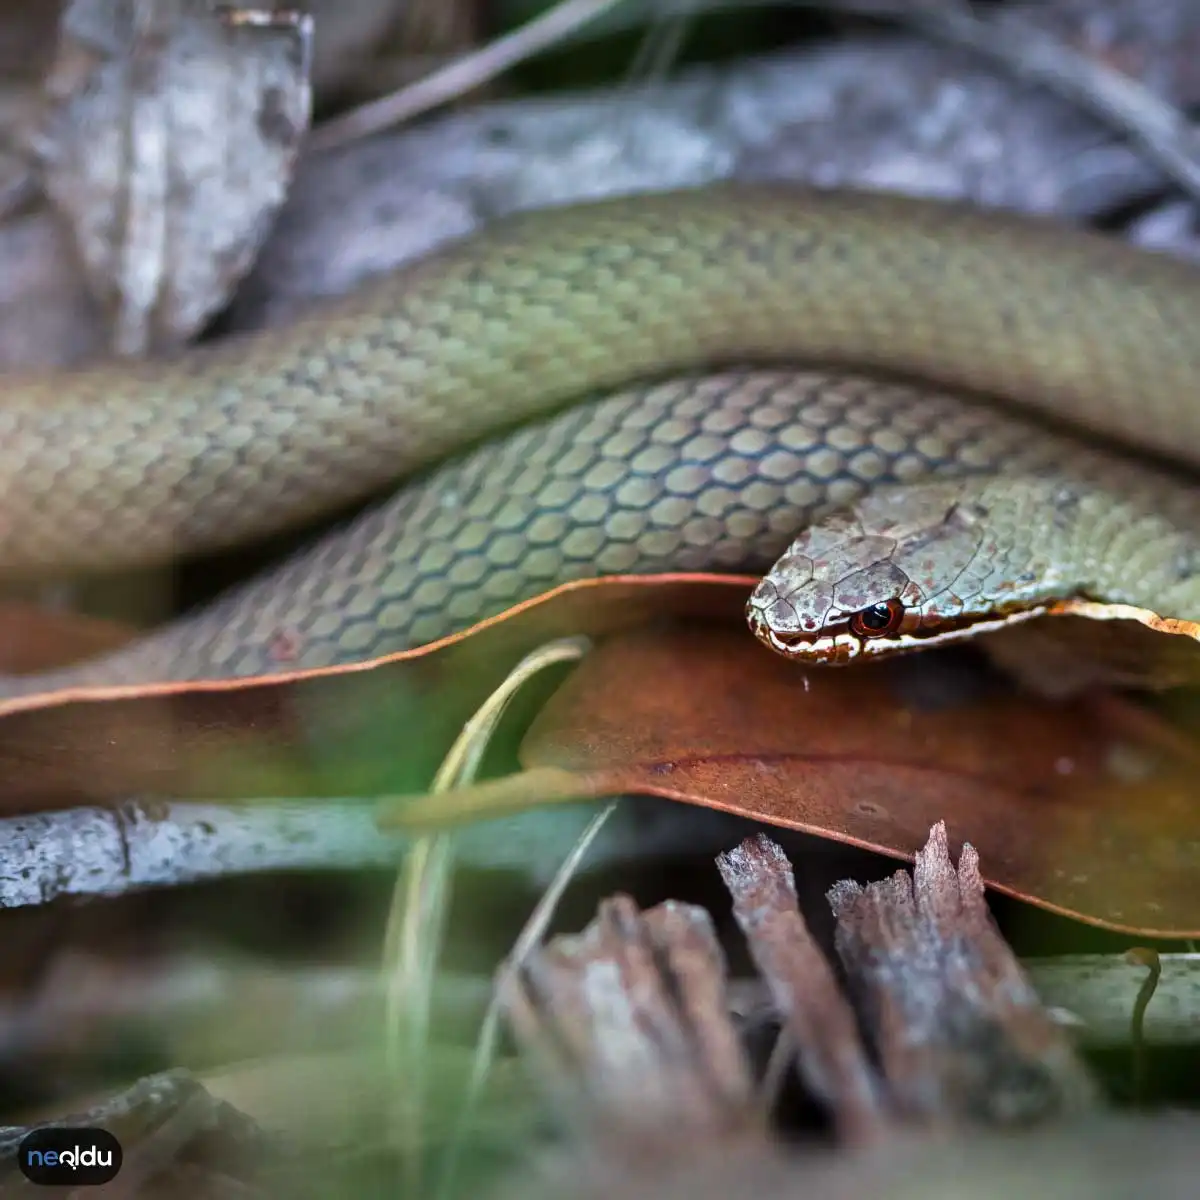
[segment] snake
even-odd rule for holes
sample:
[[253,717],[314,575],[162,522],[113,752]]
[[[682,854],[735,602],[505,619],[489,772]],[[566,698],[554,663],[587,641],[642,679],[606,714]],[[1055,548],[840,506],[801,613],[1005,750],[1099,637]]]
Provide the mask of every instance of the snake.
[[[93,661],[2,683],[7,695],[79,686],[246,677],[361,661],[434,641],[574,578],[683,571],[765,571],[785,556],[751,604],[751,624],[783,653],[813,634],[887,645],[894,599],[919,584],[924,619],[954,623],[969,598],[985,613],[1036,607],[1050,591],[1167,608],[1180,619],[1200,616],[1200,496],[1186,469],[1200,463],[1200,271],[1185,262],[1057,221],[884,193],[725,183],[532,210],[501,219],[281,328],[215,340],[163,358],[4,377],[0,395],[0,577],[114,570],[219,550],[356,500],[367,509],[255,579]],[[859,586],[870,567],[908,574],[893,596]],[[812,580],[818,574],[820,629],[796,596]],[[920,523],[927,510],[954,544],[938,550]],[[902,526],[918,542],[901,553],[892,535]],[[798,530],[825,542],[796,549]]]

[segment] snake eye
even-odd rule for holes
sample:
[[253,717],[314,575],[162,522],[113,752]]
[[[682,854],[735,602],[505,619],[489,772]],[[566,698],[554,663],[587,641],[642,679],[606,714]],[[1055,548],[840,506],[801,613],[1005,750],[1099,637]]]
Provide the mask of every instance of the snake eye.
[[873,605],[853,614],[849,623],[851,631],[856,635],[865,638],[876,638],[890,635],[898,630],[905,614],[905,607],[899,599],[893,598],[887,601]]

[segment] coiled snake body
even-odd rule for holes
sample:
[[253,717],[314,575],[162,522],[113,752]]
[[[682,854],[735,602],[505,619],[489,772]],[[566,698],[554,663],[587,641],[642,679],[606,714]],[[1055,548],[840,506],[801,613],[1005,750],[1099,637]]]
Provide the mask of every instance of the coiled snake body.
[[[940,474],[1058,473],[1125,504],[1120,520],[1089,497],[1098,529],[1112,525],[1111,541],[1072,533],[1091,587],[1133,602],[1162,595],[1200,619],[1200,579],[1192,574],[1197,493],[1167,470],[1114,458],[1069,434],[1032,426],[1011,404],[1188,463],[1200,462],[1200,271],[1097,235],[1027,220],[890,196],[725,186],[545,210],[506,220],[288,328],[193,350],[166,362],[109,365],[53,376],[5,379],[0,407],[0,573],[119,567],[217,547],[292,523],[480,443],[472,452],[405,483],[394,497],[263,578],[103,660],[15,686],[249,675],[360,659],[432,640],[567,579],[602,573],[766,568],[804,524],[872,489]],[[1165,515],[1172,531],[1169,549],[1118,536],[1131,512]]]

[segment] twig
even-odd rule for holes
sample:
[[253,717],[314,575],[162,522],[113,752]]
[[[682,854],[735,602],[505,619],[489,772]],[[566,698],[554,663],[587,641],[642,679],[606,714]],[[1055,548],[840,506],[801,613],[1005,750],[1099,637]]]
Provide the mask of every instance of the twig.
[[[900,23],[997,62],[1019,77],[1043,85],[1131,137],[1172,178],[1194,197],[1200,198],[1200,132],[1177,107],[1157,96],[1144,85],[1112,66],[1082,53],[1030,24],[1022,15],[1005,12],[981,15],[955,0],[809,0],[775,0],[785,6],[816,9]],[[661,17],[761,8],[771,0],[659,0],[658,12]],[[574,41],[581,35],[578,26],[569,31]]]
[[131,802],[114,808],[84,807],[0,819],[0,908],[45,904],[65,896],[114,896],[153,886],[178,885],[247,872],[305,869],[347,869],[394,864],[406,840],[381,835],[369,804],[358,798],[285,802],[267,799],[236,804],[193,802]]
[[[110,807],[86,806],[0,818],[0,909],[45,905],[66,897],[114,897],[153,887],[177,886],[241,875],[281,871],[347,871],[395,867],[416,839],[406,833],[381,832],[378,822],[380,796],[291,798],[261,796],[228,803],[216,800],[172,801],[151,797]],[[588,820],[577,808],[561,807],[463,827],[457,835],[458,858],[469,867],[517,872],[538,888],[546,885],[553,867],[572,846]],[[612,824],[595,849],[593,858],[604,864],[630,864],[691,850],[712,854],[729,842],[737,820],[718,813],[688,811],[675,803],[646,797],[629,811],[629,820]]]
[[1127,134],[1172,178],[1194,197],[1200,199],[1200,131],[1176,108],[1115,67],[1076,50],[1030,24],[1019,14],[997,12],[984,17],[956,0],[816,0],[784,0],[788,4],[894,21],[980,54],[1000,64],[1019,77],[1043,85]]
[[[1131,961],[1125,954],[1025,958],[1022,963],[1043,1002],[1069,1013],[1076,1041],[1096,1047],[1124,1047],[1129,1043],[1130,1023]],[[1167,953],[1159,956],[1161,971],[1154,1005],[1143,1013],[1142,1035],[1147,1045],[1195,1046],[1200,1043],[1200,953]]]
[[390,128],[481,86],[522,62],[554,46],[570,33],[590,22],[624,0],[562,0],[556,6],[507,35],[496,40],[474,53],[458,58],[442,69],[394,93],[325,122],[314,130],[308,139],[307,148],[316,152],[325,151]]
[[1147,1061],[1143,1027],[1145,1012],[1157,988],[1162,969],[1158,953],[1151,948],[1135,947],[1126,952],[1126,960],[1132,964],[1144,966],[1149,970],[1137,994],[1130,1019],[1130,1048],[1132,1063],[1132,1091],[1135,1104],[1143,1103],[1146,1096]]
[[1184,189],[1200,200],[1200,133],[1182,112],[1115,67],[1080,52],[1038,30],[1012,14],[999,13],[985,20],[956,3],[909,9],[919,27],[993,58],[1026,79],[1045,85],[1126,133]]

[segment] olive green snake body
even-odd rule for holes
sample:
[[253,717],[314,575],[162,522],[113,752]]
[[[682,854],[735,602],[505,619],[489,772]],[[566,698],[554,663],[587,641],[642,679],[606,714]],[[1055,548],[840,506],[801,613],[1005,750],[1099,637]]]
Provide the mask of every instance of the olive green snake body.
[[[893,196],[720,186],[538,211],[507,219],[289,327],[190,350],[165,362],[107,364],[54,375],[4,378],[0,393],[0,575],[118,568],[216,548],[296,522],[423,469],[390,499],[259,580],[96,663],[12,684],[12,689],[250,675],[358,660],[430,641],[567,580],[596,574],[765,569],[805,523],[875,487],[941,473],[1063,470],[1102,479],[1185,528],[1199,528],[1200,494],[1157,465],[1125,464],[1073,437],[1032,427],[1012,404],[1171,458],[1200,464],[1200,270],[1062,225]],[[1173,597],[1200,616],[1200,580],[1176,545],[1169,563],[1149,552],[1132,565],[1121,545],[1087,570],[1118,585],[1135,573],[1146,590],[1169,578]]]

